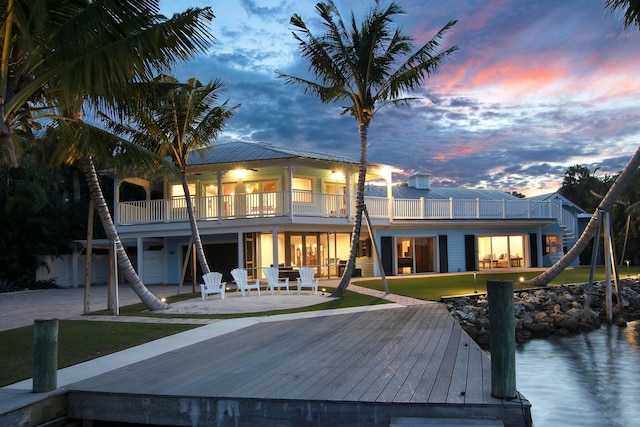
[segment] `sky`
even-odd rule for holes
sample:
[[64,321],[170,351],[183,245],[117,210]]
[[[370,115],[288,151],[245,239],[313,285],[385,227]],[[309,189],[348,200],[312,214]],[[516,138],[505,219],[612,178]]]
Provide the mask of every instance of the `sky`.
[[[393,20],[413,40],[416,49],[430,40],[450,19],[459,21],[445,36],[441,47],[457,46],[459,50],[447,60],[443,67],[409,95],[419,98],[407,109],[387,105],[375,114],[369,132],[369,162],[393,165],[404,171],[393,176],[399,182],[415,171],[430,173],[432,186],[497,189],[529,196],[557,191],[568,167],[582,164],[602,177],[620,172],[640,143],[640,34],[637,29],[623,30],[623,15],[604,8],[605,0],[396,0],[406,13]],[[242,104],[217,141],[244,140],[342,155],[359,159],[358,123],[351,116],[340,116],[342,104],[323,104],[313,95],[304,93],[301,88],[286,86],[277,72],[308,78],[308,63],[300,57],[289,20],[293,14],[299,14],[315,35],[323,34],[313,1],[275,0],[160,0],[161,11],[166,17],[191,7],[210,6],[216,16],[211,26],[215,41],[211,51],[177,67],[170,72],[181,81],[194,77],[205,83],[220,78],[227,88],[225,96],[232,105]],[[353,11],[357,19],[375,5],[374,0],[334,0],[345,21]]]

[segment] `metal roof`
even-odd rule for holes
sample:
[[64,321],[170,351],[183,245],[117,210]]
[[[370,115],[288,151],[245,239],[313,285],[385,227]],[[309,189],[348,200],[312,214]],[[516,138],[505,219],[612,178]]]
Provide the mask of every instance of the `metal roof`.
[[[484,200],[522,200],[514,196],[500,190],[480,189],[450,188],[440,188],[420,189],[403,185],[396,185],[392,187],[393,197],[403,199],[417,199],[421,198],[430,199],[450,199],[448,198],[473,200],[477,199]],[[366,187],[365,192],[367,196],[380,197],[386,197],[386,187],[370,185]]]
[[189,158],[189,166],[231,163],[283,159],[307,159],[338,162],[345,163],[358,164],[359,160],[346,157],[293,148],[277,146],[271,144],[241,141],[233,141],[231,142],[217,144],[194,152]]

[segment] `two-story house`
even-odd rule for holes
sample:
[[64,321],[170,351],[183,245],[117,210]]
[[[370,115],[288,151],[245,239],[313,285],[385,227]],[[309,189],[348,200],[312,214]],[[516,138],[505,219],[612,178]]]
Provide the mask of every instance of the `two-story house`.
[[[191,155],[188,169],[190,189],[203,245],[210,268],[228,275],[231,269],[242,266],[261,278],[261,268],[279,264],[284,274],[292,274],[301,265],[315,266],[320,277],[338,277],[348,256],[353,223],[358,162],[341,156],[249,142],[230,142],[205,149]],[[452,188],[431,188],[429,174],[416,173],[399,186],[392,183],[393,173],[400,170],[388,165],[370,164],[367,170],[366,203],[373,237],[364,223],[358,253],[356,273],[363,276],[391,275],[537,267],[549,265],[575,242],[579,208],[558,195],[522,199],[500,191]],[[181,182],[163,176],[145,177],[133,173],[116,175],[114,221],[122,240],[134,248],[138,255],[134,262],[142,279],[149,283],[178,283],[192,275],[191,234]],[[138,189],[136,200],[125,200],[123,194],[135,194],[131,185]]]

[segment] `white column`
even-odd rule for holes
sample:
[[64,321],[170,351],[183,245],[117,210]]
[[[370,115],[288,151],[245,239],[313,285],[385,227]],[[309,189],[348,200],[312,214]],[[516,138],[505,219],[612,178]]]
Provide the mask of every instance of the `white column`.
[[273,264],[276,268],[279,264],[279,255],[278,251],[279,247],[278,242],[278,234],[277,230],[272,230],[272,238]]
[[237,233],[238,247],[238,267],[240,268],[244,268],[244,242],[243,235],[242,231]]
[[113,217],[113,222],[115,226],[117,226],[119,222],[118,208],[119,200],[119,194],[120,190],[121,182],[117,175],[115,173],[114,176],[114,207],[112,215]]
[[289,218],[293,220],[293,190],[292,186],[293,180],[293,173],[294,169],[292,166],[288,166],[287,184],[288,188],[287,187],[288,195],[289,195],[288,200]]
[[354,218],[353,217],[353,212],[352,203],[353,191],[351,183],[351,177],[352,173],[349,171],[347,171],[346,176],[346,186],[347,192],[346,209],[347,217],[350,219]]
[[222,178],[222,174],[220,171],[216,172],[217,180],[217,201],[216,199],[217,207],[217,214],[218,212],[217,218],[218,222],[221,222],[224,213],[223,210],[223,201]]

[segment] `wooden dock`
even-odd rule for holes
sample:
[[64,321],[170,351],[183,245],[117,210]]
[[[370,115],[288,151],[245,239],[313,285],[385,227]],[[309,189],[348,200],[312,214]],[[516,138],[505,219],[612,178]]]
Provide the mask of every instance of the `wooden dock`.
[[510,401],[491,397],[490,359],[469,337],[441,304],[434,303],[408,307],[322,317],[262,323],[214,338],[70,385],[67,393],[69,418],[76,419],[177,426],[340,426],[434,425],[428,419],[464,419],[468,423],[459,425],[531,426],[530,403],[522,397]]

